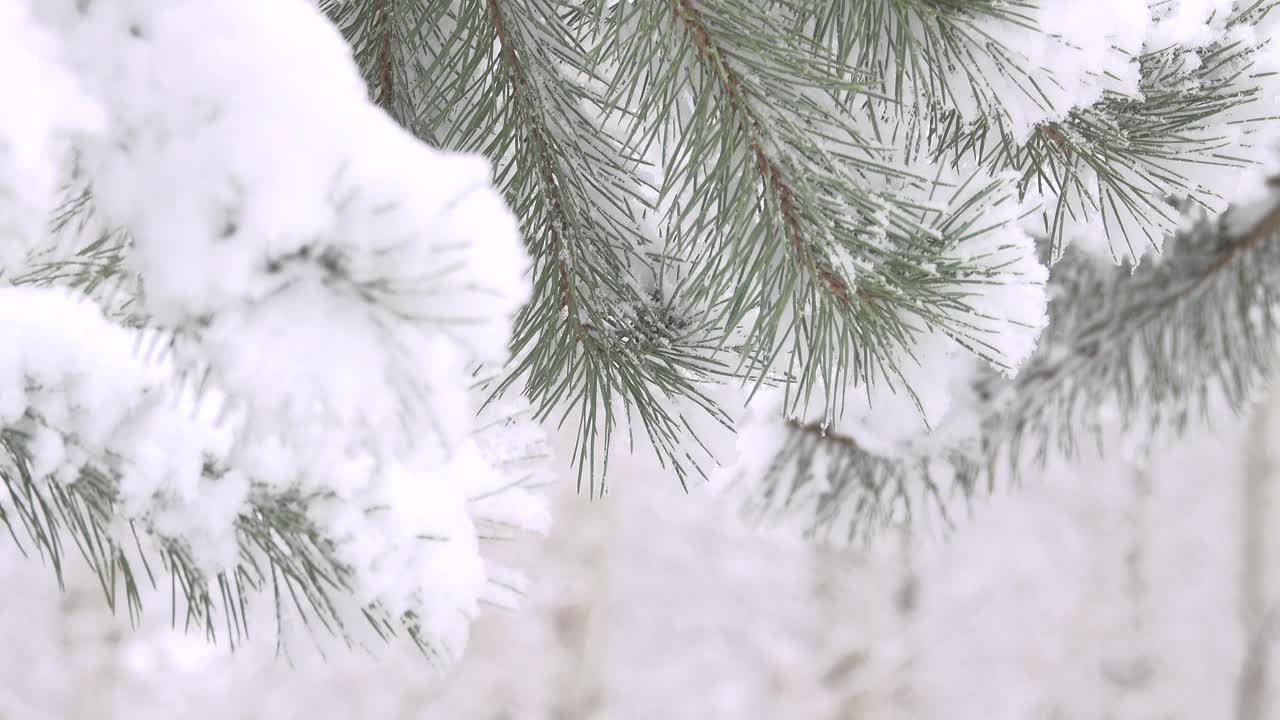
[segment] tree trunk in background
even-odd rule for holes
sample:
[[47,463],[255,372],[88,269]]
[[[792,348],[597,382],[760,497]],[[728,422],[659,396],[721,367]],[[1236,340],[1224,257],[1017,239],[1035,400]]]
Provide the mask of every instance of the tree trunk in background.
[[1241,549],[1239,611],[1245,654],[1238,676],[1235,715],[1237,720],[1264,720],[1269,717],[1268,681],[1274,618],[1269,606],[1267,571],[1269,542],[1267,528],[1270,516],[1271,488],[1273,470],[1269,445],[1273,438],[1271,417],[1274,410],[1270,396],[1254,407],[1248,430],[1242,493]]
[[[903,653],[901,640],[912,634],[918,608],[920,582],[911,536],[903,531],[891,548],[879,548],[867,552],[821,545],[814,548],[815,581],[814,586],[815,609],[830,627],[845,630],[828,634],[823,652],[821,686],[832,695],[831,720],[863,720],[867,718],[918,718],[912,706],[913,680],[912,656]],[[881,577],[892,572],[892,579],[880,584],[860,584],[853,582],[861,575],[874,574]],[[851,626],[860,630],[850,633]]]
[[561,504],[562,510],[571,516],[575,533],[559,536],[564,548],[560,552],[572,554],[572,564],[585,582],[580,592],[570,596],[553,613],[554,635],[561,646],[563,663],[556,673],[555,703],[551,712],[551,720],[588,720],[607,715],[606,685],[604,675],[609,660],[607,651],[611,629],[608,624],[615,540],[612,517],[617,503],[614,497],[605,497],[593,500],[570,496]]
[[[844,629],[851,622],[865,622],[865,618],[850,610],[850,595],[846,587],[850,574],[856,572],[863,559],[854,551],[819,543],[813,549],[814,574],[812,591],[816,613],[834,628]],[[834,706],[831,710],[830,720],[842,720],[846,717],[855,717],[859,709],[859,697],[847,691],[849,680],[863,668],[873,650],[862,636],[847,642],[844,637],[847,633],[841,631],[814,650],[822,654],[821,685],[832,695]]]
[[1113,698],[1107,709],[1107,720],[1121,720],[1140,713],[1129,712],[1131,708],[1141,707],[1145,695],[1153,683],[1156,672],[1156,658],[1152,658],[1148,616],[1150,597],[1146,570],[1147,562],[1147,541],[1152,490],[1152,478],[1145,464],[1130,463],[1127,474],[1131,482],[1131,495],[1126,513],[1130,533],[1124,553],[1124,612],[1129,616],[1117,657],[1103,663],[1102,672]]
[[[895,624],[904,633],[908,633],[914,625],[919,604],[921,579],[916,567],[911,532],[909,528],[899,538],[899,556],[902,573],[894,590],[892,605]],[[904,717],[915,717],[915,712],[912,706],[913,682],[913,672],[912,659],[908,657],[901,667],[901,675],[895,685],[893,697],[894,712]],[[851,716],[848,720],[857,720]]]
[[67,672],[78,676],[81,688],[72,687],[62,697],[67,718],[116,718],[121,710],[117,696],[125,675],[122,666],[121,647],[122,633],[127,631],[105,607],[98,588],[82,573],[73,573],[57,604],[61,621],[58,629],[64,658],[69,666]]

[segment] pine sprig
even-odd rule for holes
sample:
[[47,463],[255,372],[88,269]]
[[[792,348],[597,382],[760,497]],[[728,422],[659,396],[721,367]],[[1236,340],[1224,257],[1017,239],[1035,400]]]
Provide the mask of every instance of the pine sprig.
[[[1045,232],[1061,247],[1068,218],[1099,216],[1116,257],[1138,258],[1148,246],[1159,246],[1165,232],[1179,222],[1179,211],[1170,198],[1185,198],[1202,207],[1218,210],[1225,204],[1215,188],[1198,187],[1186,177],[1189,167],[1215,165],[1240,171],[1253,161],[1233,145],[1240,142],[1207,129],[1228,113],[1261,101],[1260,78],[1250,69],[1256,49],[1233,43],[1206,48],[1197,54],[1199,66],[1188,74],[1179,55],[1166,51],[1146,54],[1140,61],[1144,80],[1140,99],[1108,93],[1100,103],[1072,113],[1065,122],[1046,127],[1021,151],[1024,156],[1004,161],[1023,170],[1023,184],[1056,199],[1045,217]],[[1249,133],[1249,126],[1276,120],[1261,112],[1235,121],[1231,129]]]
[[[1149,247],[1157,248],[1180,223],[1179,199],[1217,213],[1227,204],[1216,187],[1204,187],[1189,180],[1189,173],[1215,165],[1234,172],[1251,165],[1251,136],[1276,117],[1266,106],[1261,86],[1270,73],[1257,68],[1257,59],[1270,43],[1246,43],[1230,31],[1259,23],[1278,6],[1273,0],[1259,0],[1236,10],[1226,21],[1225,40],[1197,48],[1149,48],[1136,59],[1141,79],[1136,94],[1105,89],[1099,102],[1071,110],[1063,119],[1044,122],[1024,141],[1017,139],[996,105],[973,123],[963,123],[953,110],[927,112],[929,144],[936,160],[953,162],[965,157],[975,158],[995,172],[1017,171],[1023,196],[1043,198],[1041,232],[1051,239],[1054,261],[1060,256],[1070,238],[1086,234],[1105,234],[1114,259],[1138,260]],[[1051,67],[1036,69],[1041,78],[1019,74],[1016,55],[988,64],[1031,88],[1054,81]]]
[[1027,1],[971,0],[837,0],[813,4],[797,17],[801,29],[834,54],[861,83],[874,88],[906,114],[937,120],[939,116],[959,117],[951,109],[973,100],[979,111],[997,113],[1005,99],[993,96],[985,72],[995,71],[1018,81],[1026,100],[1039,105],[1046,101],[1036,89],[1038,68],[1029,67],[982,24],[993,20],[1036,32],[1030,12],[1035,6]]
[[1105,268],[1084,260],[1066,263],[1055,284],[1071,306],[1062,301],[1037,357],[1009,384],[990,388],[994,403],[1005,406],[1002,422],[1019,452],[1028,445],[1036,456],[1045,457],[1055,447],[1069,453],[1096,426],[1099,407],[1114,407],[1127,423],[1184,428],[1189,420],[1206,411],[1212,398],[1219,395],[1234,412],[1248,405],[1254,389],[1270,373],[1277,330],[1277,292],[1269,279],[1280,262],[1280,205],[1273,196],[1260,208],[1240,208],[1217,218],[1207,218],[1171,240],[1164,259],[1126,275],[1127,268]]
[[[120,292],[121,286],[134,282],[124,263],[132,240],[122,228],[102,227],[94,213],[92,193],[87,189],[69,189],[65,200],[55,211],[49,225],[50,236],[60,240],[52,250],[28,259],[26,266],[6,280],[11,284],[44,287],[67,287],[98,299],[115,315],[126,315],[133,304],[131,294]],[[83,238],[88,240],[77,247],[75,243]]]
[[[407,40],[418,52],[391,63],[408,62],[406,92],[419,112],[406,127],[422,128],[421,136],[447,149],[483,153],[496,163],[496,179],[521,222],[534,264],[534,295],[517,319],[512,351],[518,362],[498,392],[519,389],[533,402],[540,420],[577,421],[580,440],[575,454],[580,480],[596,490],[623,415],[636,418],[661,457],[680,479],[705,472],[706,457],[687,448],[691,424],[670,406],[672,397],[690,400],[695,409],[725,423],[723,415],[699,385],[725,372],[711,330],[684,301],[657,287],[658,278],[670,276],[652,249],[653,238],[642,216],[652,201],[639,156],[601,124],[601,83],[593,74],[579,31],[584,19],[572,4],[530,0],[477,0],[463,3],[429,2],[407,10],[396,26],[413,26]],[[382,37],[373,26],[341,22],[369,76],[385,58],[375,50]],[[663,343],[632,342],[638,326],[649,326],[659,316],[676,323],[656,330]],[[404,3],[387,6],[398,13]]]
[[1013,380],[986,373],[975,382],[986,413],[978,442],[937,454],[904,459],[884,457],[861,447],[856,440],[820,426],[779,418],[785,437],[759,489],[748,500],[748,511],[765,519],[793,518],[803,523],[810,534],[843,542],[871,540],[883,524],[920,521],[919,511],[946,519],[948,510],[980,490],[990,491],[999,478],[1015,481],[1027,462],[1042,463],[1051,457],[1075,455],[1085,439],[1101,443],[1102,415],[1112,408],[1127,427],[1183,430],[1221,398],[1232,410],[1241,411],[1273,367],[1275,342],[1280,338],[1280,293],[1270,280],[1280,263],[1280,196],[1274,194],[1258,208],[1237,208],[1217,218],[1206,218],[1168,241],[1164,258],[1137,268],[1105,266],[1086,254],[1069,253],[1052,271],[1051,321],[1035,354]]
[[[145,522],[125,521],[118,505],[118,480],[114,471],[93,462],[82,467],[73,483],[33,476],[26,436],[16,429],[5,429],[0,435],[5,458],[0,474],[6,493],[0,504],[0,518],[23,553],[30,547],[51,564],[61,585],[70,541],[97,578],[110,607],[115,610],[122,600],[133,621],[139,620],[146,586],[158,590],[158,570],[170,576],[173,624],[203,632],[210,640],[221,636],[233,647],[248,637],[249,625],[246,615],[249,596],[271,589],[278,602],[277,617],[281,621],[290,604],[304,622],[314,619],[332,632],[341,632],[344,620],[336,611],[332,595],[350,591],[346,570],[305,514],[300,498],[259,495],[252,499],[251,508],[237,519],[241,561],[234,569],[208,576],[193,559],[189,549],[179,540],[155,536]],[[214,478],[220,470],[206,466],[206,474]],[[369,608],[370,618],[377,617],[377,608]]]
[[964,224],[969,204],[991,200],[987,187],[959,199],[957,218],[937,210],[941,195],[974,190],[937,192],[933,178],[917,175],[894,165],[887,139],[865,132],[848,120],[858,113],[848,99],[875,96],[875,91],[851,80],[845,66],[797,28],[813,9],[806,4],[673,1],[665,3],[637,3],[616,7],[598,41],[611,70],[610,102],[635,145],[656,152],[664,180],[659,195],[666,251],[689,264],[701,299],[725,329],[746,328],[737,352],[746,360],[736,371],[758,384],[774,370],[796,381],[790,404],[839,409],[843,388],[883,377],[896,378],[895,359],[910,344],[924,323],[964,335],[957,308],[952,290],[976,269],[944,258],[962,236],[947,232]]
[[441,110],[423,104],[431,99],[431,95],[417,90],[422,83],[433,78],[433,68],[422,68],[423,59],[434,55],[440,39],[437,31],[443,3],[407,2],[400,0],[374,0],[370,2],[348,2],[344,0],[321,0],[320,7],[348,38],[361,38],[362,42],[353,45],[357,62],[363,73],[373,100],[400,124],[429,142],[436,143],[423,119]]
[[872,544],[887,526],[909,526],[933,515],[949,524],[957,502],[967,503],[982,471],[981,464],[963,452],[950,453],[942,457],[921,457],[907,461],[880,456],[863,448],[856,440],[817,423],[786,419],[779,430],[784,436],[766,472],[766,481],[745,495],[744,514],[756,523],[799,522],[806,535],[828,541],[861,544]]

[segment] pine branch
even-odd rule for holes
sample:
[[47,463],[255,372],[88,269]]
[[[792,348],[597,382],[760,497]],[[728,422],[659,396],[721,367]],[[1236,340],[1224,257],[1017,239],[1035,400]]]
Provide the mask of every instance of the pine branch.
[[981,468],[962,452],[939,458],[920,458],[908,461],[882,457],[863,449],[854,438],[831,431],[819,423],[807,423],[788,418],[778,430],[783,436],[761,484],[748,490],[744,505],[746,515],[758,522],[799,522],[807,536],[838,542],[868,544],[881,537],[883,528],[892,525],[914,525],[935,514],[947,524],[957,503],[965,504],[973,491]]
[[1036,90],[1037,72],[992,35],[986,24],[993,21],[1037,32],[1029,13],[1036,6],[1023,0],[892,0],[885,2],[862,0],[836,0],[806,8],[809,12],[797,13],[798,27],[843,60],[855,77],[876,89],[900,109],[928,116],[954,115],[954,108],[972,103],[980,113],[998,113],[1003,100],[990,92],[990,79],[983,74],[994,71],[1011,79],[1023,88],[1024,98],[1038,105],[1045,101]]
[[9,274],[8,283],[16,286],[26,285],[43,287],[58,286],[68,287],[102,300],[107,307],[119,312],[129,305],[129,299],[118,292],[119,285],[129,280],[125,268],[125,258],[132,241],[124,229],[102,226],[94,211],[92,194],[87,188],[71,188],[66,193],[66,199],[55,210],[49,224],[49,234],[54,243],[45,252],[27,259],[26,265]]
[[[1270,373],[1276,341],[1280,339],[1280,292],[1270,280],[1280,265],[1280,195],[1274,195],[1260,210],[1234,209],[1221,218],[1203,220],[1171,240],[1161,261],[1137,268],[1100,266],[1093,258],[1070,252],[1053,270],[1051,320],[1038,351],[1012,381],[988,372],[975,384],[986,414],[977,443],[935,455],[904,459],[884,457],[863,448],[851,437],[827,430],[822,424],[783,419],[784,440],[747,508],[762,518],[795,517],[813,534],[846,542],[874,539],[880,525],[907,522],[924,507],[944,519],[957,500],[964,503],[981,488],[990,491],[1005,466],[1015,482],[1025,460],[1044,462],[1056,451],[1069,457],[1077,453],[1082,435],[1101,442],[1102,415],[1108,407],[1118,411],[1125,427],[1170,428],[1181,431],[1220,396],[1236,413],[1247,407],[1255,387]],[[1270,186],[1280,190],[1280,180],[1271,179]]]
[[[1090,107],[1054,108],[1070,82],[1000,42],[1001,33],[1041,34],[1037,3],[978,0],[922,0],[748,3],[743,0],[669,0],[660,3],[556,2],[549,0],[440,0],[415,4],[365,0],[354,13],[391,20],[407,53],[385,53],[388,24],[344,25],[372,87],[394,87],[416,114],[400,121],[444,148],[482,152],[496,163],[500,183],[522,222],[534,261],[534,298],[517,319],[516,371],[500,389],[524,388],[542,419],[577,420],[579,481],[602,476],[621,414],[634,415],[682,481],[703,467],[686,449],[689,424],[677,402],[726,421],[701,387],[733,376],[759,386],[780,379],[787,383],[787,411],[838,417],[849,388],[906,384],[900,367],[921,334],[940,330],[981,357],[1002,362],[977,301],[988,286],[1010,282],[1007,263],[988,268],[953,251],[968,240],[1004,229],[990,224],[991,208],[1041,194],[1045,232],[1057,254],[1064,238],[1095,219],[1135,257],[1179,221],[1172,197],[1216,212],[1223,200],[1190,180],[1189,166],[1239,168],[1248,162],[1228,146],[1221,127],[1251,128],[1261,120],[1255,47],[1232,41],[1195,50],[1192,64],[1176,49],[1150,48],[1141,55],[1141,98],[1108,91]],[[1023,138],[1006,106],[1017,102],[1048,118]],[[1016,188],[974,173],[923,175],[974,161],[992,176],[1016,172]],[[1229,23],[1247,26],[1275,5],[1260,1],[1239,9]]]
[[[1186,200],[1214,214],[1227,208],[1216,187],[1201,186],[1190,178],[1213,166],[1235,171],[1250,166],[1260,130],[1276,119],[1261,91],[1266,75],[1256,64],[1269,42],[1248,44],[1227,33],[1229,39],[1190,51],[1182,48],[1150,48],[1136,59],[1142,78],[1136,96],[1105,89],[1100,102],[1072,110],[1062,121],[1044,123],[1027,143],[1018,143],[996,113],[967,128],[951,122],[934,140],[940,159],[970,154],[996,170],[1007,169],[1021,173],[1021,192],[1045,197],[1042,232],[1052,240],[1055,260],[1072,237],[1095,232],[1100,223],[1115,258],[1136,261],[1149,246],[1157,248],[1181,221],[1178,206],[1169,199]],[[1270,0],[1237,9],[1227,21],[1228,29],[1257,24],[1277,6]]]
[[1055,283],[1067,297],[1076,298],[1072,308],[1060,301],[1043,349],[1010,385],[991,389],[997,404],[1009,404],[1003,421],[1020,445],[1024,438],[1041,437],[1033,446],[1036,456],[1045,456],[1053,441],[1069,452],[1076,444],[1075,436],[1095,429],[1097,408],[1112,404],[1129,420],[1183,428],[1194,414],[1205,412],[1212,396],[1219,392],[1233,411],[1240,412],[1257,383],[1269,373],[1276,323],[1276,294],[1267,277],[1280,260],[1280,248],[1275,240],[1280,229],[1280,205],[1266,205],[1260,215],[1250,218],[1250,209],[1236,209],[1219,218],[1201,220],[1193,229],[1176,235],[1162,260],[1125,278],[1126,268],[1102,270],[1086,259],[1067,263]]
[[585,331],[570,282],[568,264],[564,258],[560,228],[569,226],[571,220],[566,213],[555,161],[548,138],[548,128],[538,116],[536,92],[531,85],[526,69],[518,55],[511,35],[508,31],[506,17],[499,0],[486,0],[486,9],[496,37],[509,89],[509,97],[516,109],[516,113],[527,122],[528,144],[534,162],[540,173],[541,185],[549,211],[546,254],[553,260],[561,307],[568,310],[568,320],[579,344],[585,336]]
[[[519,316],[512,351],[518,361],[498,392],[521,388],[534,404],[540,419],[577,420],[580,438],[575,460],[580,480],[596,490],[623,415],[636,418],[660,456],[679,477],[704,474],[705,456],[687,449],[690,424],[671,400],[685,399],[694,412],[727,422],[699,385],[725,373],[716,329],[701,319],[699,310],[683,297],[672,295],[682,282],[659,287],[659,279],[676,276],[653,246],[641,216],[651,203],[636,152],[612,136],[600,121],[602,103],[578,26],[586,21],[574,4],[534,0],[473,0],[427,3],[406,42],[418,49],[404,73],[418,79],[405,87],[421,114],[405,124],[426,139],[448,149],[483,153],[495,162],[497,180],[522,224],[534,263],[534,296]],[[357,48],[376,46],[379,36],[353,30],[347,34]],[[377,52],[356,53],[368,77],[377,67]],[[656,318],[665,318],[671,325],[655,327]],[[411,14],[399,26],[413,25]]]
[[[796,206],[795,192],[785,178],[782,167],[765,152],[764,122],[752,109],[746,98],[742,81],[734,67],[727,63],[728,53],[713,42],[700,12],[690,0],[673,0],[673,14],[679,20],[696,49],[696,54],[708,74],[717,80],[720,94],[727,102],[730,112],[744,137],[761,184],[772,191],[775,206],[797,264],[813,271],[822,286],[845,307],[852,302],[851,292],[845,281],[830,269],[817,263],[813,243],[805,237]],[[872,296],[864,290],[855,290],[853,294],[862,302],[869,302]]]
[[389,5],[394,0],[378,0],[374,4],[375,16],[379,24],[377,29],[376,84],[374,88],[376,92],[376,101],[390,113],[395,105],[395,87],[393,77],[392,48],[393,33],[392,31],[393,15]]
[[[843,388],[897,375],[895,358],[910,345],[923,324],[968,337],[962,288],[983,272],[947,256],[961,238],[984,234],[975,218],[1001,195],[991,187],[965,188],[963,180],[952,186],[896,168],[885,144],[853,126],[855,111],[842,96],[867,97],[868,90],[850,81],[846,69],[797,31],[786,32],[787,20],[803,18],[808,6],[778,10],[749,3],[673,1],[615,6],[596,42],[608,64],[612,87],[607,105],[629,129],[632,144],[660,155],[664,180],[659,199],[667,252],[683,259],[696,279],[696,290],[724,328],[745,327],[738,373],[759,384],[775,372],[794,382],[788,402],[795,408],[813,403],[834,411],[843,404]],[[940,196],[954,205],[940,211]]]

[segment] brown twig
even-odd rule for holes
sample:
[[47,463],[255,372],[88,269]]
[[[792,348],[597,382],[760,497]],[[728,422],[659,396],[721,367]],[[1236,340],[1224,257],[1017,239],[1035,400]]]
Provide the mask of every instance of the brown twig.
[[821,423],[813,422],[805,422],[792,418],[788,418],[785,423],[794,430],[815,436],[823,440],[851,450],[861,450],[860,445],[851,437],[833,432]]
[[1039,131],[1053,142],[1063,153],[1070,154],[1072,149],[1061,134],[1050,123],[1046,123],[1039,126]]
[[393,0],[375,0],[374,20],[379,24],[376,69],[376,80],[378,92],[377,103],[389,114],[393,112],[394,96],[394,85],[392,67],[392,46],[393,20],[390,5]]
[[[1185,297],[1224,268],[1242,253],[1256,246],[1266,239],[1280,232],[1280,203],[1277,203],[1241,238],[1234,242],[1226,252],[1221,255],[1196,278],[1189,286],[1179,293],[1177,297]],[[1280,176],[1267,178],[1266,185],[1273,189],[1280,188]]]

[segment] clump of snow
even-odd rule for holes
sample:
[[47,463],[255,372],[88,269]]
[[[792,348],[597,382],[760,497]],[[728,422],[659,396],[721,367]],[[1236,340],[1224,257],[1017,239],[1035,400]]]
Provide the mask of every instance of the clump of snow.
[[[109,222],[129,228],[136,244],[129,260],[145,280],[145,308],[159,323],[199,329],[212,369],[227,390],[273,420],[305,418],[319,411],[374,438],[395,433],[406,392],[415,389],[416,359],[429,353],[423,331],[446,335],[479,360],[502,359],[511,316],[528,292],[527,263],[512,218],[491,186],[489,165],[477,157],[443,154],[422,145],[371,104],[342,37],[314,10],[294,1],[265,10],[256,2],[215,2],[97,4],[59,20],[74,59],[86,87],[100,95],[113,117],[111,136],[85,146],[85,166],[94,179],[96,208]],[[289,45],[276,42],[278,27],[291,27]],[[99,48],[105,43],[120,50],[104,63]],[[144,99],[168,97],[162,108]]]
[[1030,32],[1014,23],[998,23],[999,39],[1010,49],[1014,59],[1025,59],[1032,75],[1044,75],[1048,81],[1036,84],[1047,96],[1048,104],[1032,103],[1023,89],[1012,87],[994,95],[1000,102],[1000,112],[1009,118],[1011,130],[1016,140],[1025,140],[1038,125],[1063,118],[1072,109],[1091,104],[1101,98],[1104,89],[1120,92],[1136,92],[1139,74],[1136,62],[1149,21],[1147,0],[1089,0],[1071,3],[1043,2],[1029,12],[1034,18],[1035,30]]
[[10,276],[22,263],[27,253],[40,245],[62,178],[63,163],[72,140],[100,130],[104,119],[100,106],[80,91],[74,77],[60,64],[57,38],[31,20],[25,3],[17,0],[0,0],[0,64],[6,71],[0,74],[0,93],[11,108],[21,108],[21,112],[0,112],[0,271]]

